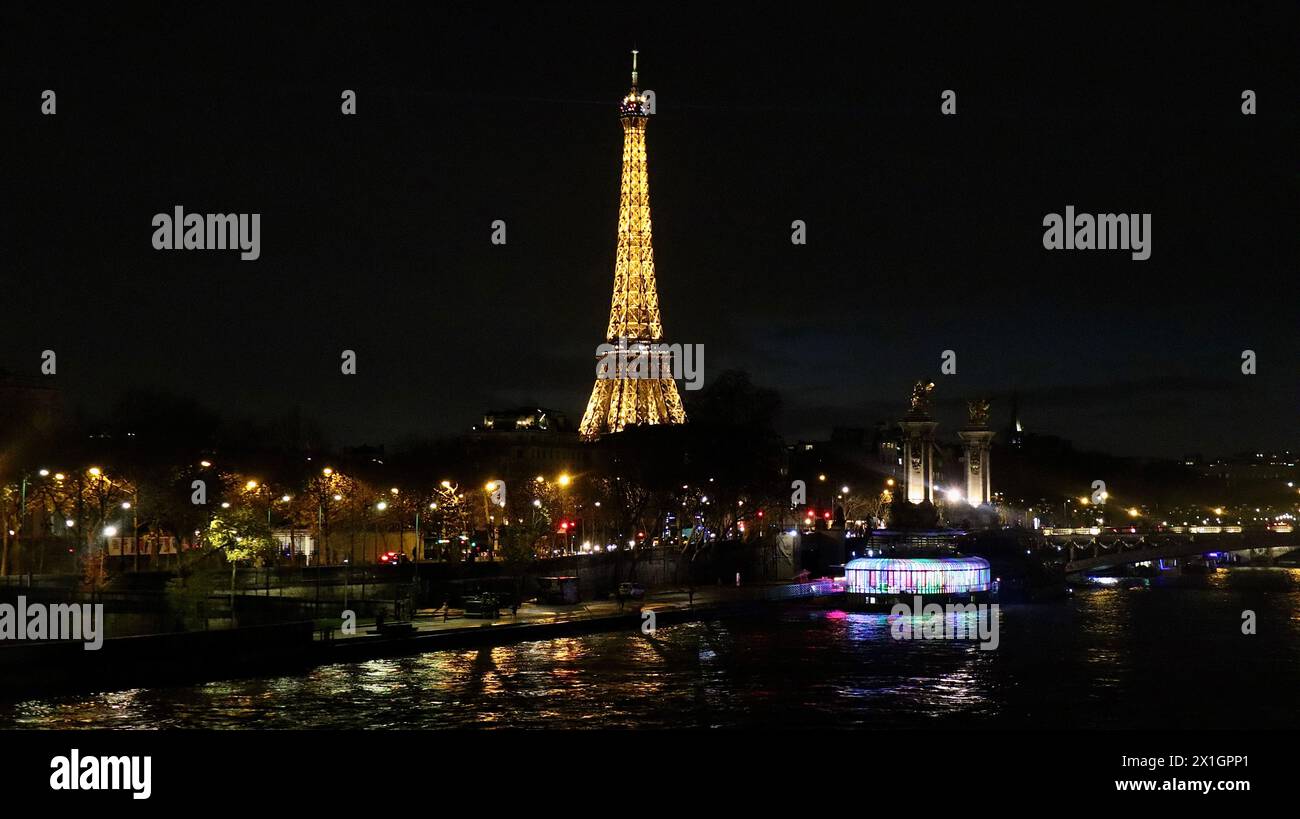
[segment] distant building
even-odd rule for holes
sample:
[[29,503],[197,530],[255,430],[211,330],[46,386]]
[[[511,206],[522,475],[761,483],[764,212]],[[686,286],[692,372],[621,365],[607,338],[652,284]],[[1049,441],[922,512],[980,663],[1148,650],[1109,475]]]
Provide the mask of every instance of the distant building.
[[1300,480],[1300,453],[1284,450],[1271,452],[1254,452],[1240,453],[1231,457],[1216,459],[1212,462],[1194,465],[1203,475],[1235,482],[1243,482],[1277,480]]
[[901,464],[901,438],[897,426],[881,422],[872,428],[852,427],[833,427],[829,441],[801,440],[787,447],[790,471],[801,473],[820,473],[830,470],[843,476],[846,470],[855,476],[868,474],[885,477],[898,477]]
[[316,542],[311,529],[303,528],[295,528],[277,527],[272,531],[272,535],[279,549],[280,554],[285,557],[300,558],[310,565],[318,561],[315,556],[316,548]]
[[519,431],[565,432],[570,430],[568,419],[563,413],[553,410],[527,407],[508,410],[490,410],[484,414],[481,428],[477,426],[473,430],[500,432]]
[[481,474],[508,479],[512,476],[530,478],[536,475],[552,476],[565,472],[576,474],[594,467],[601,451],[582,441],[564,413],[549,409],[529,406],[506,410],[491,410],[484,413],[482,423],[473,427],[464,437],[465,451],[473,465]]

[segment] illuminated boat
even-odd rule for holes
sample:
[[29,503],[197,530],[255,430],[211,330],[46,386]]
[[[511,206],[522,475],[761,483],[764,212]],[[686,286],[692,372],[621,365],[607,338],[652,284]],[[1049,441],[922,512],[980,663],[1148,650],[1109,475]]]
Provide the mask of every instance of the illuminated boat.
[[982,558],[970,556],[945,556],[941,557],[870,557],[853,559],[845,565],[845,588],[850,605],[866,607],[891,604],[900,599],[910,600],[913,596],[952,600],[972,600],[987,596],[996,589],[989,562]]

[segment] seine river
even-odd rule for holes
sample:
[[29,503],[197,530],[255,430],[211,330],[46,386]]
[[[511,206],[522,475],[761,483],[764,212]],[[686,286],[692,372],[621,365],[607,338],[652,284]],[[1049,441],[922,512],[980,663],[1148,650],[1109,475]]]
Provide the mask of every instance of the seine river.
[[[614,633],[320,667],[306,674],[0,704],[0,728],[446,728],[470,726],[539,728],[812,727],[916,728],[937,727],[1300,727],[1295,698],[1300,686],[1300,569],[1230,569],[1203,576],[1158,578],[1149,588],[1081,587],[1057,604],[1002,606],[998,649],[980,651],[977,642],[891,639],[887,616],[789,607],[761,616],[659,628],[657,634]],[[1255,612],[1257,634],[1242,634],[1244,610]]]

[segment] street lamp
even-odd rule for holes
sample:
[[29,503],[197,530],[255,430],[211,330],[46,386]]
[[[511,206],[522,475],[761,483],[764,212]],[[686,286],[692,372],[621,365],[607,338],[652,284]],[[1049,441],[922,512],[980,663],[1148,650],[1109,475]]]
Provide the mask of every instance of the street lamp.
[[[562,490],[566,490],[572,482],[571,476],[566,472],[557,476],[556,483],[561,491],[559,499],[559,513],[562,521],[567,523],[568,515],[567,493]],[[572,542],[571,537],[572,533],[566,525],[562,532],[564,539],[564,554],[570,554]]]
[[[318,485],[317,494],[318,508],[317,532],[321,543],[313,550],[316,554],[317,565],[332,561],[333,556],[329,546],[329,529],[326,510],[329,497],[335,502],[341,502],[343,498],[341,492],[330,491],[338,487],[332,476],[336,473],[331,467],[325,466],[321,471],[324,481]],[[317,593],[319,598],[319,572],[317,572]],[[312,554],[308,554],[305,561],[310,565]],[[329,493],[328,498],[325,493]]]
[[[490,511],[490,505],[491,496],[498,488],[498,481],[494,480],[489,480],[484,486],[484,505],[485,525],[488,529],[494,560],[499,547],[499,534],[495,525],[494,515]],[[501,504],[504,508],[504,499]]]

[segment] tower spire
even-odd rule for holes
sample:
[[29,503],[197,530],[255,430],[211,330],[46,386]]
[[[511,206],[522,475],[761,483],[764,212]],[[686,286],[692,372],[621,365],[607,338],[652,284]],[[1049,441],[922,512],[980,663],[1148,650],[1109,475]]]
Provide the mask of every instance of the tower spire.
[[605,344],[598,353],[597,379],[578,431],[587,438],[620,431],[631,425],[682,424],[687,420],[673,379],[671,355],[659,341],[663,335],[654,266],[646,152],[647,113],[638,92],[637,50],[633,50],[633,89],[620,103],[619,118],[624,132],[614,285]]

